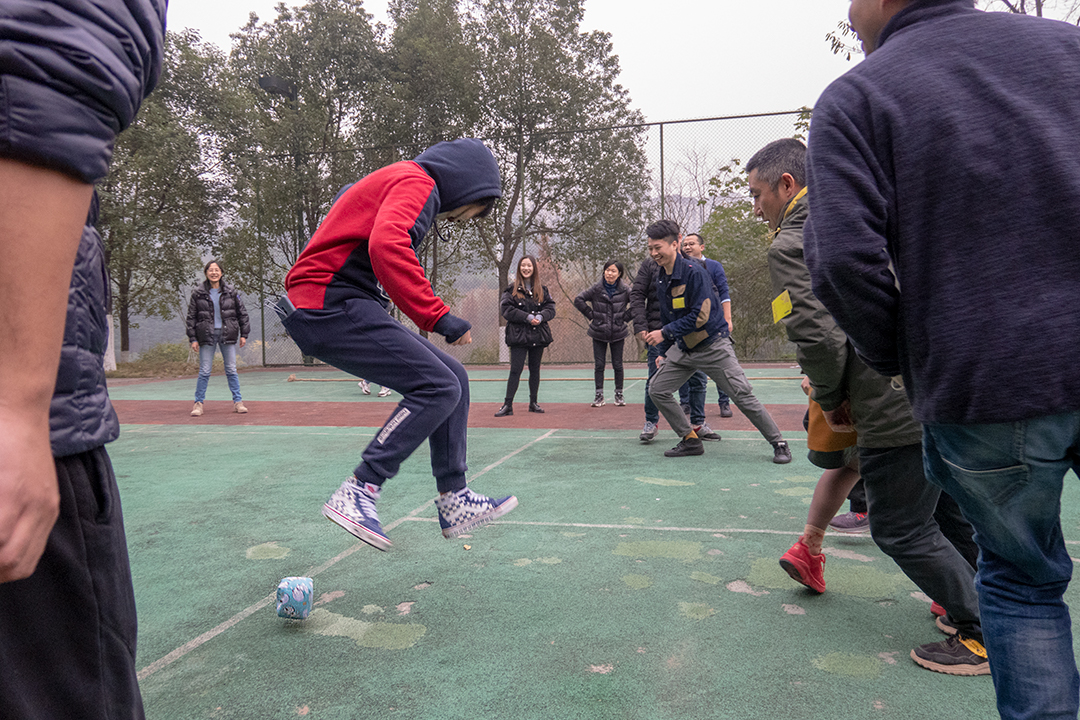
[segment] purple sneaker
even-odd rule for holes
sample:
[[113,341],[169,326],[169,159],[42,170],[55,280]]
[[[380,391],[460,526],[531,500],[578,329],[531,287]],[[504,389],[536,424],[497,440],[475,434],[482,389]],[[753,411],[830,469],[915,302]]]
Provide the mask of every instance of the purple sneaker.
[[327,518],[361,540],[380,550],[386,551],[392,544],[383,531],[379,522],[375,506],[380,494],[381,487],[368,483],[361,484],[355,477],[349,477],[322,507],[322,514]]
[[435,500],[443,536],[449,538],[467,533],[509,512],[517,506],[518,500],[513,496],[494,499],[475,493],[466,487],[456,492],[442,494]]

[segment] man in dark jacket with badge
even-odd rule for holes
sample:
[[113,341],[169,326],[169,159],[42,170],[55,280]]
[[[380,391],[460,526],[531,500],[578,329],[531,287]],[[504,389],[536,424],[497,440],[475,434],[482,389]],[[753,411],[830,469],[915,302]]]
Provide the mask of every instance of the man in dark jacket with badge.
[[681,440],[674,448],[665,452],[666,457],[678,457],[704,454],[704,447],[672,394],[699,369],[713,379],[772,445],[774,450],[773,463],[791,462],[791,452],[771,416],[754,395],[733,351],[721,305],[713,280],[701,263],[684,258],[679,252],[679,227],[671,220],[659,220],[646,229],[649,254],[659,267],[655,288],[663,326],[646,334],[645,340],[659,350],[658,370],[651,383],[650,396]]

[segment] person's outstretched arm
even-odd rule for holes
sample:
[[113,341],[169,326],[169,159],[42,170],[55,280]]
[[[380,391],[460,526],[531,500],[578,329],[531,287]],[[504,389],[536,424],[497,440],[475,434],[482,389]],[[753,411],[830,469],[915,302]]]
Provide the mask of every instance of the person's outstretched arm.
[[49,407],[56,381],[74,259],[90,205],[92,186],[58,172],[6,159],[0,159],[0,264],[0,337],[5,346],[0,354],[0,482],[0,582],[27,578],[35,569],[59,510],[59,495],[49,435]]

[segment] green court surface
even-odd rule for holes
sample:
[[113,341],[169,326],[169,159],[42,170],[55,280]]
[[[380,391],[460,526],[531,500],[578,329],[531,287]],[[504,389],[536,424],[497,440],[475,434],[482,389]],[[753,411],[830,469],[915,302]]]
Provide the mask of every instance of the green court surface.
[[[816,596],[790,580],[776,562],[801,531],[818,471],[805,460],[804,434],[787,432],[796,459],[788,466],[773,465],[769,445],[755,432],[729,431],[700,458],[665,459],[666,440],[642,445],[635,434],[602,428],[561,430],[553,413],[550,428],[471,428],[470,474],[474,489],[485,494],[516,494],[521,505],[502,520],[455,541],[441,538],[425,445],[384,488],[378,510],[395,547],[383,554],[321,518],[320,505],[350,472],[376,428],[152,425],[126,425],[110,448],[122,493],[140,623],[138,661],[147,715],[150,719],[223,718],[595,719],[728,718],[735,719],[994,718],[991,678],[956,678],[919,669],[907,656],[913,646],[943,638],[934,627],[927,600],[867,538],[826,537],[828,592]],[[245,400],[373,400],[346,383],[288,383],[280,371],[242,374]],[[314,576],[316,608],[305,622],[277,618],[271,597],[279,579],[292,575]],[[150,400],[189,397],[195,380],[117,386],[113,397]],[[769,403],[802,404],[797,381],[756,382]],[[1068,541],[1080,537],[1080,495],[1068,482],[1062,519]],[[587,384],[551,382],[541,390],[551,402],[567,402]],[[473,382],[472,392],[498,402],[500,384]],[[794,370],[774,368],[759,375],[796,375]],[[224,377],[211,382],[224,394]]]

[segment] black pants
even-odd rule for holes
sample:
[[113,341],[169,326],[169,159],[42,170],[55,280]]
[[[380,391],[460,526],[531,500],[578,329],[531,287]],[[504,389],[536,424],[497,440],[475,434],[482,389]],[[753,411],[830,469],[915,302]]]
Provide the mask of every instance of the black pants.
[[603,391],[606,356],[609,345],[610,346],[611,362],[614,372],[614,383],[616,392],[622,392],[624,383],[623,354],[625,338],[609,343],[593,339],[595,388],[599,392]]
[[977,597],[974,584],[976,547],[972,539],[973,530],[952,498],[925,479],[921,444],[889,448],[860,448],[860,471],[865,482],[872,538],[881,550],[892,558],[901,569],[924,593],[947,609],[949,617],[962,633],[981,641],[982,635]]
[[517,391],[520,379],[527,356],[528,361],[530,402],[537,402],[540,379],[540,368],[544,347],[539,346],[531,347],[510,347],[510,370],[505,399],[506,404],[512,403]]
[[847,497],[850,503],[850,511],[857,513],[867,513],[867,507],[866,494],[864,481],[861,477],[858,482],[853,486]]
[[38,566],[29,578],[0,585],[0,716],[25,720],[140,720],[145,717],[135,668],[136,628],[135,602],[118,490],[110,461],[103,447],[82,454],[55,459],[60,493],[60,513]]

